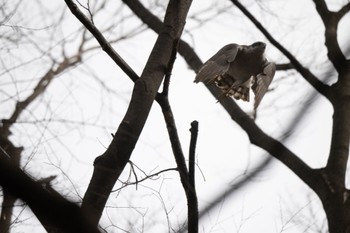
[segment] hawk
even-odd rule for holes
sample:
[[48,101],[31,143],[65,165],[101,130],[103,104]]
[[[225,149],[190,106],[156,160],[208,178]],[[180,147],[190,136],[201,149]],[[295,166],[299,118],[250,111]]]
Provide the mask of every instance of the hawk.
[[276,68],[274,63],[267,60],[264,55],[266,44],[262,42],[256,42],[250,45],[240,45],[232,43],[227,45],[222,48],[206,62],[201,67],[196,77],[194,82],[198,83],[199,82],[209,83],[214,82],[222,91],[224,96],[231,96],[238,100],[249,101],[249,91],[251,87],[255,95],[254,109],[257,108],[266,92],[274,76]]

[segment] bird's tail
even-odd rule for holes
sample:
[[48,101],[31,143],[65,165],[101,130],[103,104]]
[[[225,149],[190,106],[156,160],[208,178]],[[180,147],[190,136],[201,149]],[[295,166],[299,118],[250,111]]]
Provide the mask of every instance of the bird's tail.
[[238,100],[240,99],[244,101],[248,101],[249,103],[249,82],[241,84],[242,85],[237,84],[236,80],[230,77],[226,77],[218,76],[215,80],[215,84],[222,90],[223,94],[223,96],[230,96]]
[[241,99],[241,100],[249,102],[249,88],[245,86],[239,86],[237,87],[233,87],[228,90],[227,95],[231,96],[237,100]]

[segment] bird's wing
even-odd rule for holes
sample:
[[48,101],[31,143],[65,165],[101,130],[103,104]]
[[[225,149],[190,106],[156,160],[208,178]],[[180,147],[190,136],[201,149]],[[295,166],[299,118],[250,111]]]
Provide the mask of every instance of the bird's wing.
[[222,75],[227,72],[229,68],[230,62],[233,62],[240,48],[240,46],[236,44],[230,44],[225,46],[221,49],[212,57],[206,62],[203,65],[200,69],[196,77],[194,82],[198,83],[199,82],[209,82],[215,79],[216,76]]
[[253,82],[252,89],[255,95],[255,98],[254,109],[258,109],[257,108],[266,92],[267,92],[269,86],[273,79],[275,72],[276,68],[274,63],[273,62],[269,62],[264,68],[263,73],[259,74],[255,77],[253,78]]

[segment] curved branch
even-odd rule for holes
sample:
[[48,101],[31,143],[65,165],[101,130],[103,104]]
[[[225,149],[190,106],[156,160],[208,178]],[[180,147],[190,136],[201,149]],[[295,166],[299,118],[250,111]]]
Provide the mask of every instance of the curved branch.
[[310,70],[306,68],[283,46],[274,38],[256,18],[237,0],[230,0],[233,4],[237,6],[237,7],[247,18],[251,20],[251,21],[261,32],[261,33],[265,35],[268,40],[288,58],[298,72],[304,77],[306,81],[316,89],[319,93],[323,95],[327,98],[329,98],[329,86],[326,85],[319,80]]
[[75,15],[78,20],[92,33],[100,45],[101,47],[118,66],[135,82],[139,77],[136,73],[122,58],[113,48],[109,42],[107,41],[103,35],[89,19],[81,12],[76,4],[71,0],[65,0],[66,4],[69,8],[73,15]]

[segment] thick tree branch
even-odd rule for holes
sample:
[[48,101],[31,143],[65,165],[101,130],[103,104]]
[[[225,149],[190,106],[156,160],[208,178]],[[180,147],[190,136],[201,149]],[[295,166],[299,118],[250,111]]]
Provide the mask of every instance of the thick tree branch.
[[230,0],[233,4],[237,6],[237,7],[261,32],[261,33],[265,35],[268,40],[288,58],[295,68],[305,79],[311,85],[321,94],[325,96],[327,98],[329,98],[329,87],[320,81],[310,70],[306,68],[283,46],[269,33],[266,29],[248,10],[237,0]]
[[73,1],[74,0],[65,0],[66,3],[70,10],[76,17],[94,36],[100,45],[101,47],[118,66],[135,82],[139,77],[133,70],[122,58],[114,49],[111,45],[105,38],[103,35],[89,19],[80,11],[78,7]]
[[3,189],[12,194],[12,195],[25,201],[46,229],[45,230],[58,232],[73,233],[81,232],[82,233],[99,232],[96,227],[92,225],[88,219],[78,206],[68,201],[57,193],[50,193],[46,190],[38,183],[34,181],[20,169],[11,162],[4,150],[0,147],[0,184],[3,188]]
[[323,0],[314,0],[316,9],[324,24],[325,28],[325,43],[328,53],[328,57],[338,72],[338,81],[331,86],[331,102],[334,108],[331,147],[324,175],[331,181],[332,186],[331,190],[334,190],[342,192],[345,188],[345,181],[347,166],[349,155],[350,124],[349,120],[350,116],[350,61],[346,59],[340,48],[337,38],[338,24],[340,20],[350,9],[350,5],[349,3],[343,6],[337,13],[329,10],[325,1]]
[[82,208],[91,214],[92,223],[96,225],[101,217],[105,204],[116,181],[129,160],[136,143],[146,121],[152,105],[160,85],[166,72],[166,69],[172,54],[172,47],[175,41],[179,39],[184,26],[187,13],[191,4],[191,0],[185,1],[171,0],[168,5],[165,16],[164,24],[140,78],[136,80],[130,103],[127,111],[111,143],[105,152],[95,160],[93,175],[88,188],[83,199]]

